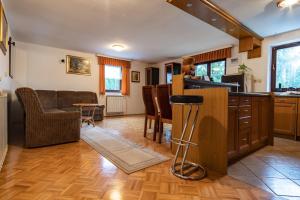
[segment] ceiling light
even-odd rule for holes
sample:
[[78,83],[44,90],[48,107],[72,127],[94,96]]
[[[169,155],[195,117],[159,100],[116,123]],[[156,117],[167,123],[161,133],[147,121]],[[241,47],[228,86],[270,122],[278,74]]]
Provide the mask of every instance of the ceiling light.
[[300,0],[279,0],[277,4],[277,5],[279,8],[283,8],[290,7],[300,2],[298,1]]
[[190,8],[191,7],[194,5],[191,3],[187,3],[186,6]]
[[218,20],[216,18],[212,18],[212,19],[210,20],[214,22]]
[[123,45],[119,44],[115,44],[111,46],[113,47],[112,48],[116,51],[121,51],[125,49],[125,47]]

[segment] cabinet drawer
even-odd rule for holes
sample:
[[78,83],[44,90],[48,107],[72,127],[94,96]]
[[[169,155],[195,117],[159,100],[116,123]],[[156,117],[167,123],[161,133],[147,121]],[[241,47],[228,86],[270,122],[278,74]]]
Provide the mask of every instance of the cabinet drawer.
[[251,97],[240,97],[240,99],[239,104],[242,105],[251,105]]
[[297,98],[291,98],[281,97],[277,97],[274,99],[275,103],[297,103]]
[[245,107],[240,107],[239,110],[239,118],[250,117],[251,117],[252,112],[251,111],[251,106],[243,106]]
[[245,118],[239,119],[239,130],[243,130],[244,129],[252,127],[251,126],[251,117],[249,117]]
[[237,97],[229,97],[228,105],[230,106],[234,106],[239,104],[239,98]]

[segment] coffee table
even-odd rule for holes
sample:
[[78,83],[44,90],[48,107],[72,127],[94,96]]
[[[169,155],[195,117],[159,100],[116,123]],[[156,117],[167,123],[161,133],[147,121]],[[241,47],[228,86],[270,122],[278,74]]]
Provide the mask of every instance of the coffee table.
[[[78,107],[80,109],[81,115],[81,123],[82,121],[81,127],[83,123],[87,123],[88,125],[92,124],[95,127],[94,117],[95,111],[97,107],[102,106],[98,104],[86,103],[75,103],[77,104],[73,104],[73,106]],[[87,113],[87,115],[83,115],[83,110],[89,111]]]

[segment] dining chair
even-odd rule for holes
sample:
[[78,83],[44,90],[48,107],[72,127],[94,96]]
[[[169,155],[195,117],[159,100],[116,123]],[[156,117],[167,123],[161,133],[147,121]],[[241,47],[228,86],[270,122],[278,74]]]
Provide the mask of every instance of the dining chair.
[[161,143],[163,132],[163,123],[172,124],[172,109],[169,98],[170,98],[171,94],[171,85],[165,84],[167,85],[158,85],[157,88],[157,100],[160,112],[159,127],[159,143]]
[[145,116],[144,133],[144,137],[146,137],[147,131],[147,125],[148,119],[153,120],[154,120],[154,126],[153,141],[157,140],[156,139],[156,133],[159,127],[159,115],[155,99],[155,87],[153,86],[143,86],[142,91],[144,104],[145,106]]

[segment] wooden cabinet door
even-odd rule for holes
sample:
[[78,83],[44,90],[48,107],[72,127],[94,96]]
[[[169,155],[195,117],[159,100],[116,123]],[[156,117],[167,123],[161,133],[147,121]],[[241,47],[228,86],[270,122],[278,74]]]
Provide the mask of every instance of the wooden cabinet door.
[[229,159],[235,156],[238,152],[238,114],[238,106],[229,106],[228,109],[228,153]]
[[270,120],[271,114],[271,105],[268,98],[261,98],[261,100],[259,108],[260,116],[259,120],[260,126],[260,141],[262,142],[266,142],[264,141],[268,140],[270,132],[271,132],[270,125],[271,127],[271,118]]
[[297,104],[295,103],[275,103],[274,114],[274,133],[292,136],[295,136],[296,132],[297,118]]
[[260,141],[260,134],[261,130],[260,129],[260,105],[259,98],[253,98],[252,103],[252,131],[250,139],[251,141],[251,145],[255,145],[259,143]]

